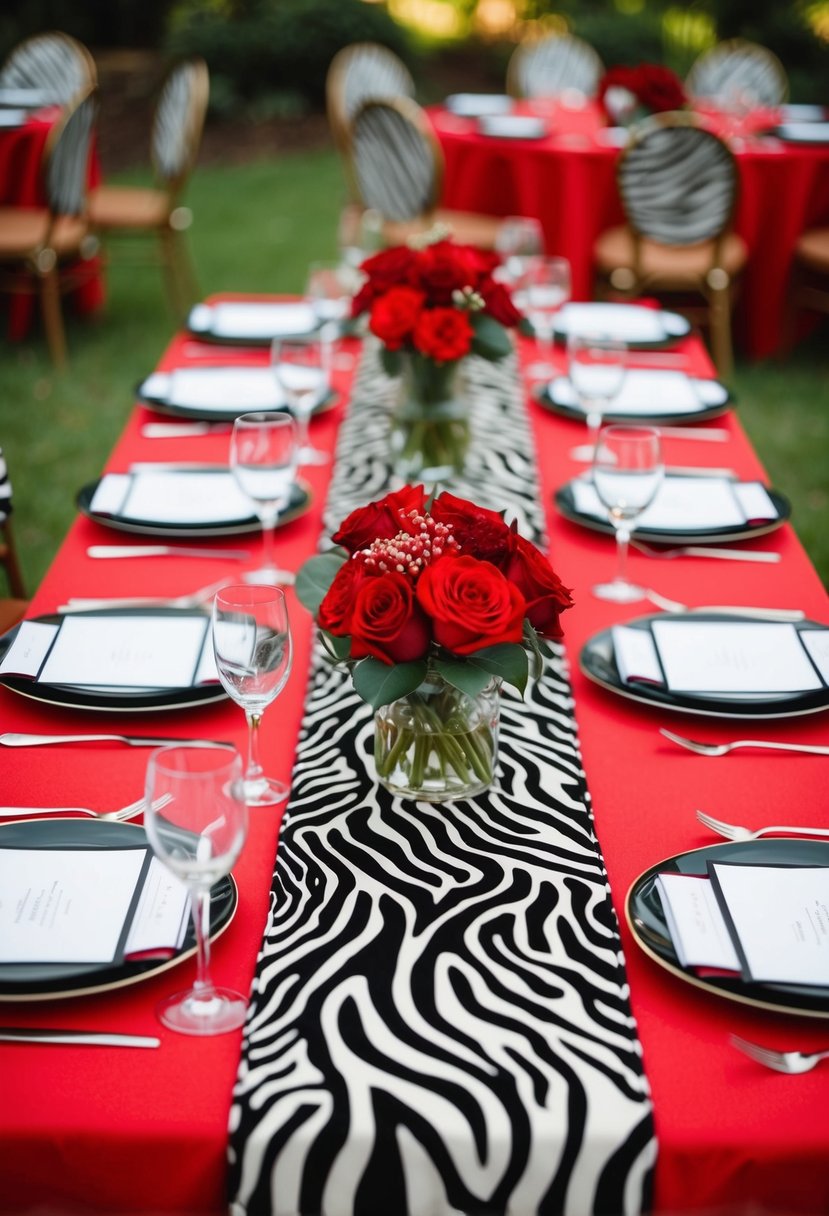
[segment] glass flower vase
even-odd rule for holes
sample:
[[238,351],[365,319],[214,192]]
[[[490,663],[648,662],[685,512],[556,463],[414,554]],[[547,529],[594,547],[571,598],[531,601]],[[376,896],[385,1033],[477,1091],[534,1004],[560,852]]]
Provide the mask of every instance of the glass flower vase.
[[404,356],[396,405],[392,417],[390,441],[394,473],[408,484],[446,482],[463,470],[470,437],[468,403],[465,396],[463,359],[438,363],[414,352]]
[[493,781],[497,759],[500,716],[500,680],[494,678],[474,697],[447,683],[437,672],[430,672],[423,683],[413,692],[380,708],[375,715],[375,765],[379,781],[394,794],[431,802],[471,797],[485,790]]

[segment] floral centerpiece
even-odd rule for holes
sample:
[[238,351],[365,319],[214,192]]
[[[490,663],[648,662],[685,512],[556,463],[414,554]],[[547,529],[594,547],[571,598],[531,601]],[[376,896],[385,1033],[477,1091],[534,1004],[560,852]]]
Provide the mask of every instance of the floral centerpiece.
[[366,259],[360,267],[367,278],[353,299],[352,316],[368,315],[368,328],[382,343],[381,360],[387,375],[401,378],[401,394],[391,436],[396,472],[405,480],[439,481],[462,469],[469,438],[469,417],[458,374],[464,359],[472,353],[492,361],[503,358],[512,349],[507,329],[522,320],[505,287],[492,276],[500,258],[471,246],[456,244],[437,230],[410,244],[388,248]]
[[616,125],[627,126],[654,113],[678,110],[686,106],[688,100],[681,82],[672,69],[656,64],[641,64],[635,67],[619,66],[609,69],[600,82],[598,96],[610,122]]
[[375,709],[375,762],[379,779],[394,791],[435,801],[477,793],[492,782],[497,750],[500,681],[524,691],[532,662],[540,669],[544,640],[561,638],[560,615],[573,601],[546,557],[499,514],[444,491],[429,503],[423,486],[407,486],[349,514],[332,538],[339,547],[307,561],[299,573],[296,586],[300,600],[314,613],[330,660],[350,665],[355,690]]

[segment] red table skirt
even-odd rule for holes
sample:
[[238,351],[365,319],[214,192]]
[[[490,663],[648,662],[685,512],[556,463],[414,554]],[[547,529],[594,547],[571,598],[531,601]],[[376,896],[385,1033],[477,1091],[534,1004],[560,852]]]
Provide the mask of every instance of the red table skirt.
[[[481,211],[495,216],[524,215],[537,217],[543,225],[548,253],[566,256],[572,262],[574,299],[593,299],[593,249],[599,233],[624,221],[615,178],[619,148],[610,144],[599,108],[592,103],[579,111],[559,106],[546,106],[549,134],[540,140],[491,138],[479,133],[474,120],[458,118],[437,107],[429,112],[446,160],[441,205],[451,208]],[[829,145],[788,144],[748,137],[734,148],[741,181],[734,225],[749,247],[749,262],[741,279],[735,314],[735,342],[751,358],[767,357],[785,347],[787,298],[794,246],[804,229],[829,224]],[[767,115],[762,121],[770,124],[775,116]],[[712,115],[713,126],[723,120]]]
[[[39,1211],[217,1213],[223,1211],[228,1114],[239,1055],[239,1032],[200,1041],[166,1031],[156,1022],[155,1003],[192,980],[190,962],[129,988],[82,999],[4,1006],[1,1019],[9,1024],[104,1028],[161,1036],[159,1051],[0,1044],[0,1211],[19,1213]],[[655,1206],[660,1213],[777,1211],[814,1214],[829,1211],[825,1070],[794,1078],[768,1072],[739,1055],[728,1042],[731,1031],[776,1046],[810,1050],[826,1044],[829,1023],[747,1008],[692,987],[662,970],[640,952],[623,921],[622,930],[634,1008],[653,1096],[659,1148]],[[657,733],[661,724],[710,739],[745,736],[744,726],[634,706],[590,683],[578,670],[578,652],[585,639],[612,622],[643,615],[642,605],[620,608],[592,598],[590,585],[614,570],[613,541],[558,518],[551,501],[552,490],[575,473],[568,449],[585,439],[585,428],[528,404],[536,442],[554,564],[574,593],[576,606],[564,620],[582,748],[600,842],[620,918],[629,884],[655,861],[712,841],[693,816],[696,807],[741,823],[804,822],[829,827],[825,758],[746,751],[715,761],[680,752]],[[815,619],[829,621],[827,597],[790,526],[753,543],[783,556],[778,566],[695,560],[655,562],[633,553],[631,575],[688,604],[731,603],[801,607]],[[116,806],[138,796],[148,753],[111,744],[5,752],[0,761],[0,801],[6,804]],[[111,531],[78,518],[32,605],[32,613],[50,612],[70,595],[181,594],[219,578],[226,569],[208,560],[149,559],[116,565],[87,558],[86,545],[113,539]],[[0,687],[0,725],[7,730],[47,732],[105,730],[246,740],[243,714],[228,702],[186,712],[97,716],[37,705]],[[240,893],[238,914],[213,950],[216,982],[248,989],[265,918],[279,821],[277,809],[252,813],[250,838],[235,871]],[[263,749],[270,772],[288,781],[303,705],[311,631],[309,617],[290,593],[296,660],[285,691],[263,718]],[[124,471],[132,460],[226,460],[228,436],[146,441],[138,430],[150,413],[138,407],[109,463],[110,471]],[[666,439],[669,464],[730,464],[743,476],[763,474],[735,416],[717,421],[731,432],[727,444]],[[303,470],[314,492],[310,511],[278,532],[278,560],[293,569],[316,548],[329,468]],[[168,368],[208,350],[198,361],[267,362],[267,353],[230,352],[177,338],[160,364]],[[762,737],[827,742],[826,714],[762,724]],[[332,448],[344,404],[312,422],[314,445]],[[711,371],[697,339],[683,345],[692,368]],[[351,373],[339,371],[338,387],[346,398]],[[536,352],[524,343],[521,356],[531,360]]]

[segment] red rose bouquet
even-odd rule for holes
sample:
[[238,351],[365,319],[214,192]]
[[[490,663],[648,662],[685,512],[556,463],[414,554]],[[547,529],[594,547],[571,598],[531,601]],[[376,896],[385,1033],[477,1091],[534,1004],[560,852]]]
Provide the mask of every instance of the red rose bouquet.
[[[497,513],[445,492],[429,503],[423,486],[406,487],[355,511],[344,520],[333,538],[339,548],[307,561],[295,584],[300,600],[314,613],[331,660],[350,664],[356,691],[376,710],[405,702],[404,717],[386,730],[385,744],[379,735],[375,758],[381,780],[398,773],[398,788],[438,800],[434,790],[450,789],[449,798],[472,777],[481,789],[492,779],[492,720],[468,722],[468,706],[494,682],[504,681],[523,691],[529,674],[530,656],[540,666],[544,638],[561,638],[559,615],[573,604],[570,595],[543,554]],[[423,793],[424,776],[433,771],[433,793]]]
[[472,353],[494,362],[512,350],[507,330],[522,320],[506,288],[493,277],[499,256],[440,237],[433,240],[426,235],[418,245],[395,246],[367,258],[361,268],[367,278],[353,299],[352,316],[368,316],[368,328],[382,343],[381,359],[387,375],[404,377],[398,432],[393,440],[398,472],[405,480],[425,478],[433,481],[461,469],[468,439],[468,418],[455,381],[457,370],[464,358]]
[[619,66],[608,70],[600,83],[598,97],[610,121],[617,125],[627,125],[653,113],[683,109],[688,103],[682,83],[673,71],[661,65],[653,64],[641,64],[635,67]]

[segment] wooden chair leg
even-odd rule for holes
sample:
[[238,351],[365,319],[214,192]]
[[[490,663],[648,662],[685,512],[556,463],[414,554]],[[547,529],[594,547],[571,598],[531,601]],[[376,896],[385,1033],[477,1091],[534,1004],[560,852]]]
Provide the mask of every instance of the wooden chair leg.
[[733,368],[733,353],[731,333],[731,298],[729,288],[721,290],[715,289],[710,292],[709,301],[710,325],[710,338],[713,360],[720,378],[727,380],[731,375]]
[[40,293],[41,309],[46,337],[53,363],[59,370],[65,368],[67,360],[67,348],[61,306],[59,278],[57,266],[42,276]]

